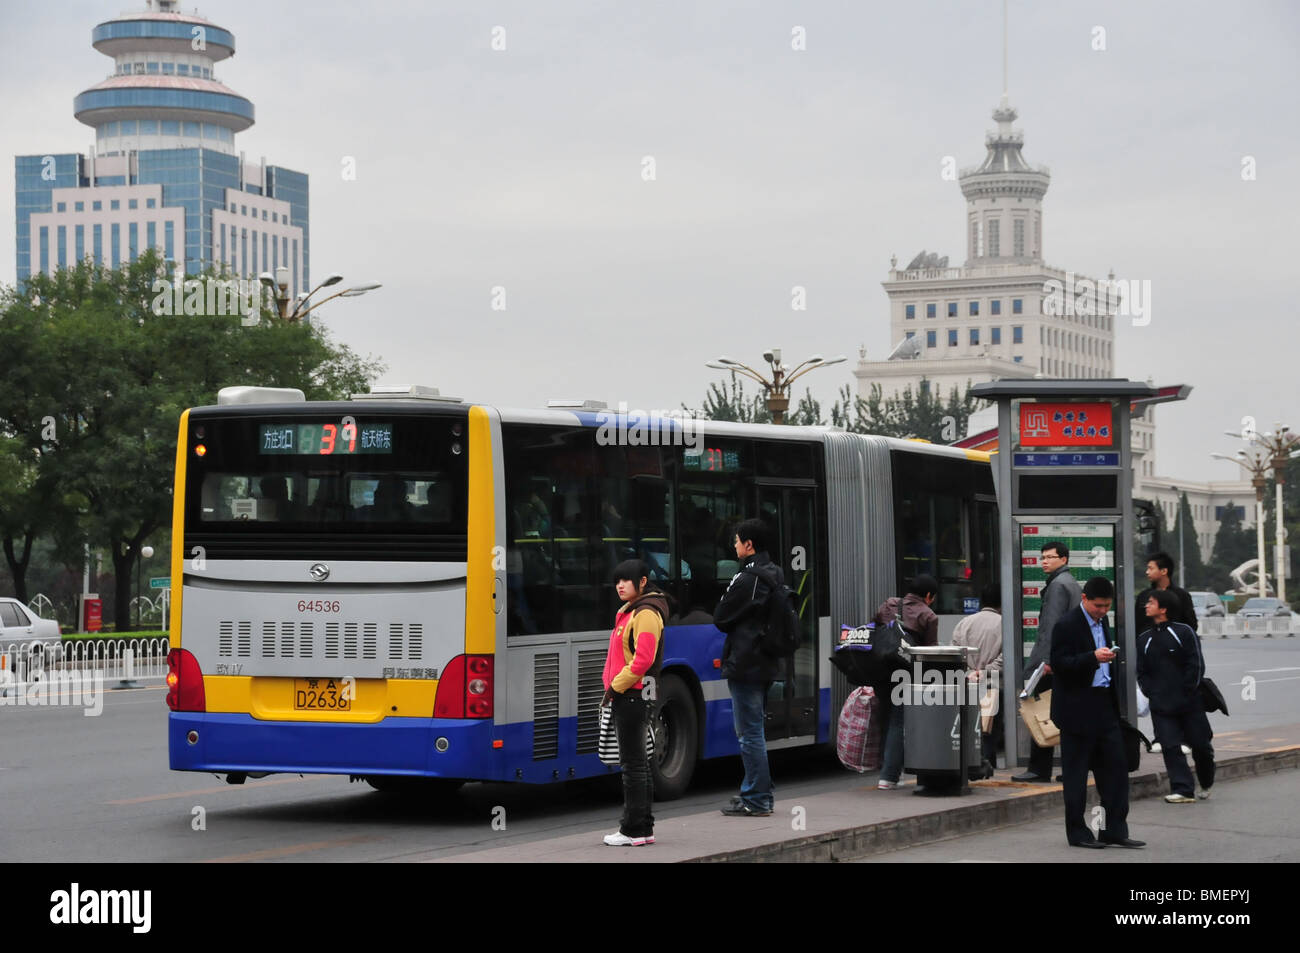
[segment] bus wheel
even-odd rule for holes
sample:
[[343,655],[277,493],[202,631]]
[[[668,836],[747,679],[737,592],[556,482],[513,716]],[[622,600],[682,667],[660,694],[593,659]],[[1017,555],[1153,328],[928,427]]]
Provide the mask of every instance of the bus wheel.
[[385,794],[413,800],[441,800],[451,796],[463,786],[463,781],[438,778],[384,775],[366,776],[366,782],[377,791]]
[[674,800],[684,795],[692,778],[698,757],[698,715],[693,694],[681,678],[673,675],[661,677],[659,695],[652,722],[655,741],[655,755],[651,766],[656,800]]

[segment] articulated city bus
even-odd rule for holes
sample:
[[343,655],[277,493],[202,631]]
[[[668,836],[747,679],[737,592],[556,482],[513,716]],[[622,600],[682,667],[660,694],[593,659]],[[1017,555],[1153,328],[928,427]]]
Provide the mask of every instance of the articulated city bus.
[[731,529],[739,519],[759,514],[773,530],[772,554],[795,593],[806,637],[768,697],[767,737],[773,749],[830,742],[847,686],[828,660],[840,625],[866,622],[877,604],[923,571],[941,580],[937,609],[947,632],[997,571],[997,516],[987,455],[820,428],[635,418],[588,409],[509,410],[442,397],[426,388],[317,404],[268,388],[230,388],[215,406],[189,409],[181,417],[176,462],[168,703],[170,767],[226,774],[231,781],[278,772],[346,774],[382,789],[451,787],[470,780],[544,783],[610,773],[596,753],[602,669],[617,602],[610,571],[625,558],[641,557],[677,606],[668,624],[655,718],[657,797],[683,793],[699,760],[737,754],[729,696],[719,670],[724,635],[712,624],[712,610],[737,569]]

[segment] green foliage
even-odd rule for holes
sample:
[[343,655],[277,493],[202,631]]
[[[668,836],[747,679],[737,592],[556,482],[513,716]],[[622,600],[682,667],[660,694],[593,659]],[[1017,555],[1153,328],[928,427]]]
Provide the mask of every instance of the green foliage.
[[260,307],[257,324],[245,327],[239,314],[168,314],[157,282],[174,280],[154,250],[115,270],[98,267],[88,260],[50,275],[34,274],[23,290],[5,288],[0,303],[0,354],[6,355],[6,374],[0,378],[0,468],[20,476],[19,489],[0,497],[0,528],[16,583],[19,575],[7,541],[50,534],[69,564],[80,559],[80,543],[85,537],[109,550],[115,573],[115,620],[125,628],[131,569],[144,540],[170,521],[174,459],[179,419],[184,408],[214,403],[219,387],[242,384],[301,388],[309,399],[339,398],[364,387],[382,368],[372,359],[360,359],[346,347],[334,346],[317,326],[282,323],[267,306]]
[[[1208,574],[1206,566],[1202,557],[1193,515],[1187,495],[1183,493],[1180,498],[1180,506],[1178,516],[1174,527],[1164,539],[1165,551],[1170,553],[1177,561],[1179,557],[1179,536],[1181,528],[1183,542],[1182,551],[1183,566],[1182,570],[1187,589],[1194,590],[1206,589]],[[1173,580],[1177,581],[1179,571],[1176,567]]]
[[1237,504],[1230,500],[1225,507],[1215,539],[1211,558],[1206,568],[1208,589],[1221,593],[1232,588],[1231,571],[1246,561],[1257,556],[1256,533],[1251,529],[1245,528],[1237,512]]
[[950,444],[965,436],[969,419],[982,403],[972,396],[970,383],[960,397],[956,387],[952,388],[946,401],[923,378],[915,395],[909,385],[898,396],[885,398],[880,384],[873,384],[868,397],[852,396],[849,384],[844,386],[831,412],[831,421],[833,425],[850,431],[902,438],[922,438],[938,444]]

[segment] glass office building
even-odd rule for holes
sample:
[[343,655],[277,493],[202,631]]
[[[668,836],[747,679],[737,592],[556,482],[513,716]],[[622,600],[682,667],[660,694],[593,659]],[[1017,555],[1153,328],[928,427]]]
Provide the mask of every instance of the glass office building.
[[[309,289],[309,191],[307,174],[246,158],[236,147],[235,137],[255,122],[254,105],[216,78],[215,65],[235,54],[234,34],[197,15],[178,11],[176,0],[146,0],[146,10],[102,22],[92,30],[92,46],[114,61],[110,76],[74,97],[74,117],[95,130],[95,145],[85,154],[60,152],[15,157],[17,280],[22,284],[33,272],[50,271],[88,256],[115,267],[153,246],[191,275],[210,267],[236,277],[252,277],[282,265],[291,271],[291,295]],[[127,239],[101,240],[116,234]]]

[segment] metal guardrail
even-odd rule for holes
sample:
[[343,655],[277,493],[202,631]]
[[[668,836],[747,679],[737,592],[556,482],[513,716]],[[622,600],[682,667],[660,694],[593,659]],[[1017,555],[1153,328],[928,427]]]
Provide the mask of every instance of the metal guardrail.
[[167,655],[171,645],[167,637],[154,638],[67,640],[60,642],[33,640],[0,645],[0,696],[27,690],[34,684],[46,681],[53,683],[73,677],[97,676],[109,689],[138,687],[138,682],[164,680],[167,673]]
[[1199,632],[1202,637],[1223,638],[1255,638],[1294,637],[1300,633],[1300,629],[1290,617],[1275,617],[1242,619],[1235,615],[1231,615],[1224,617],[1206,617],[1199,620]]

